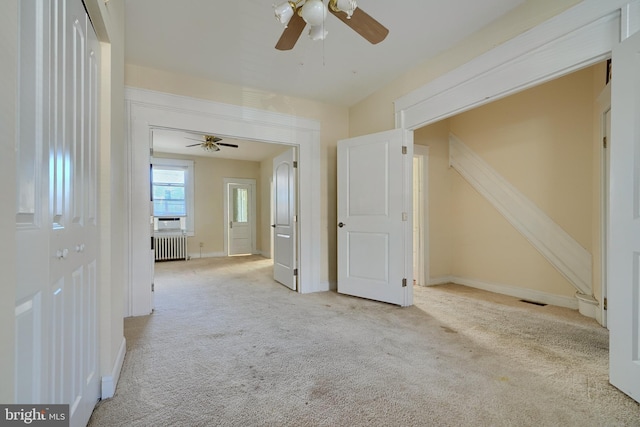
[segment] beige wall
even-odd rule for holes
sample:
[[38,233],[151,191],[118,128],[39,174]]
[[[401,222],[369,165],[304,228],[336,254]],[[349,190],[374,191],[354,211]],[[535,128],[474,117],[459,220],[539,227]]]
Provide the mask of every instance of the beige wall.
[[0,299],[0,375],[0,402],[8,404],[14,402],[14,377],[15,307],[16,285],[15,222],[15,210],[13,204],[16,199],[15,141],[17,129],[16,124],[16,97],[18,61],[18,0],[3,0],[0,4],[0,51],[2,55],[0,66],[0,126],[2,133],[0,140],[0,178],[3,183],[3,199],[11,208],[0,209],[0,233],[3,237],[0,247],[0,269],[2,276],[0,283],[0,291],[3,295]]
[[349,109],[349,130],[352,137],[391,129],[395,127],[394,108],[394,101],[401,97],[475,58],[476,57],[528,30],[580,2],[580,0],[528,0],[520,6],[509,12],[491,24],[451,48],[411,69],[389,84]]
[[[432,279],[449,275],[524,288],[571,297],[576,291],[501,215],[454,170],[446,167],[448,160],[447,137],[449,130],[547,214],[589,252],[599,249],[599,209],[599,172],[594,165],[599,162],[600,151],[598,143],[599,125],[593,125],[597,94],[604,88],[604,66],[600,64],[416,131],[414,136],[416,143],[430,146],[429,180],[430,224],[430,262]],[[599,297],[600,280],[594,280],[594,289]]]
[[321,126],[321,152],[320,159],[321,181],[320,185],[321,197],[321,251],[322,257],[319,261],[321,275],[320,280],[324,282],[334,282],[336,278],[336,201],[335,197],[336,187],[336,144],[338,140],[348,137],[349,118],[347,108],[252,89],[198,78],[191,76],[127,64],[125,74],[125,82],[127,86],[211,100],[219,102],[277,112],[317,120]]
[[261,162],[213,158],[204,156],[192,156],[154,152],[154,157],[193,160],[195,177],[194,184],[194,208],[195,212],[194,235],[188,238],[188,252],[194,258],[211,256],[220,256],[224,254],[224,235],[226,224],[224,218],[224,178],[233,178],[254,179],[256,183],[256,217],[258,221],[256,225],[256,247],[258,251],[262,251],[262,230],[269,225],[262,222]]

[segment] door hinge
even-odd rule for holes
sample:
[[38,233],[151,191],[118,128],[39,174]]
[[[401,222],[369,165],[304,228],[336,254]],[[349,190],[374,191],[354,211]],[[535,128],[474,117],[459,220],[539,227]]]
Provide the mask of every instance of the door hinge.
[[402,154],[406,155],[407,153],[407,146],[402,146]]
[[407,280],[408,279],[404,278],[402,280],[402,287],[407,287]]
[[296,276],[298,275],[298,270],[296,267],[293,271],[293,275]]
[[603,148],[607,148],[607,137],[605,137],[607,136],[603,137]]
[[402,221],[408,221],[408,216],[407,212],[402,212]]
[[603,301],[603,306],[604,310],[607,310],[608,308],[608,301],[606,297],[605,297]]
[[293,161],[293,168],[297,168],[298,166],[298,161]]
[[152,283],[151,286],[151,291],[154,292],[154,283]]

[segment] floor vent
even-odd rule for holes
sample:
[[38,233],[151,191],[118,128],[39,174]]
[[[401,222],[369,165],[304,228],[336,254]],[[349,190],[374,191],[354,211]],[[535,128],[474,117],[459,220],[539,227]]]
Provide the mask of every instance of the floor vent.
[[542,307],[547,305],[546,303],[542,303],[528,300],[521,299],[520,301],[526,303],[539,306],[543,306]]

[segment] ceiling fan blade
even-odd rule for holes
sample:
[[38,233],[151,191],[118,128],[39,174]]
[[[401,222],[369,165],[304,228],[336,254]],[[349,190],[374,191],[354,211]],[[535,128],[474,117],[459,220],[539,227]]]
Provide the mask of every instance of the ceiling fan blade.
[[222,146],[237,148],[238,148],[238,145],[234,144],[226,143],[222,143],[218,142],[217,145]]
[[276,49],[281,50],[291,50],[295,45],[301,34],[303,30],[306,25],[306,23],[299,14],[295,12],[282,34],[275,47]]
[[351,19],[348,19],[346,13],[341,11],[334,11],[330,6],[329,11],[348,26],[372,44],[377,44],[384,40],[388,34],[389,30],[365,12],[359,7],[356,8],[353,13]]
[[192,147],[202,145],[202,141],[201,143],[188,145],[185,147]]

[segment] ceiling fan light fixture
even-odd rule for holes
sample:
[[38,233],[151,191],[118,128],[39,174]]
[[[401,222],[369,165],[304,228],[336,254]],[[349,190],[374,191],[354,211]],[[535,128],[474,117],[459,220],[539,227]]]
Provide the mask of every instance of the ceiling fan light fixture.
[[203,143],[202,144],[202,148],[206,151],[220,151],[220,147],[218,145],[211,141],[207,141]]
[[309,37],[310,39],[315,41],[320,40],[324,40],[329,32],[325,30],[324,25],[318,25],[316,26],[311,26],[309,32]]
[[296,6],[293,2],[286,1],[278,5],[273,5],[274,9],[274,13],[277,20],[286,27],[288,23],[294,14]]
[[327,13],[327,9],[322,0],[306,0],[300,11],[300,15],[304,20],[308,24],[312,26],[319,26],[323,24]]
[[356,0],[330,0],[329,4],[332,10],[335,12],[341,11],[347,13],[347,19],[351,19],[352,15],[357,7]]

